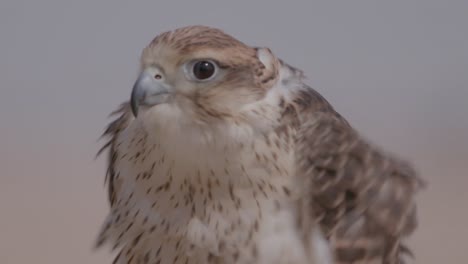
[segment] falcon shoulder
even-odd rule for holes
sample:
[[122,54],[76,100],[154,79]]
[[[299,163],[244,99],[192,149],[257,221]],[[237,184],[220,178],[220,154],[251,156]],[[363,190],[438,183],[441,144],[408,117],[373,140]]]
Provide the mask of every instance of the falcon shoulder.
[[333,109],[327,101],[311,88],[306,89],[299,93],[294,103],[297,115],[297,139],[296,156],[298,168],[298,180],[307,187],[301,214],[306,213],[314,217],[306,216],[320,225],[334,252],[334,257],[337,263],[403,263],[402,256],[411,253],[402,241],[415,230],[417,224],[415,194],[424,184],[410,164],[391,155],[370,144],[364,139],[337,113]]

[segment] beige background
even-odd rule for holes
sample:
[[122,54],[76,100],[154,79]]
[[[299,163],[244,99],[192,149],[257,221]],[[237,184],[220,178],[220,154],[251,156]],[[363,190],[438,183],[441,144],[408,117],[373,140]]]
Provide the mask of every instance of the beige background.
[[466,263],[468,228],[468,37],[468,1],[403,0],[381,1],[306,1],[291,3],[287,1],[231,1],[221,4],[214,1],[192,1],[188,4],[151,1],[117,1],[1,0],[0,6],[0,264],[36,263],[110,263],[110,254],[105,250],[93,252],[90,246],[108,209],[104,185],[105,159],[92,160],[101,143],[96,141],[108,121],[107,114],[128,97],[137,72],[138,58],[141,50],[154,36],[162,31],[190,24],[204,24],[219,27],[250,44],[269,46],[281,58],[305,71],[312,86],[322,93],[369,139],[415,162],[422,173],[430,182],[430,188],[420,196],[420,228],[412,240],[417,256],[417,263]]

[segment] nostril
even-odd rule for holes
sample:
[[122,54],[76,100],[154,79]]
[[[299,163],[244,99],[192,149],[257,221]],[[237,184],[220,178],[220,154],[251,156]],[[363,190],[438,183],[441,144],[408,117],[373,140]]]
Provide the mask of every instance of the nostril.
[[157,74],[153,77],[158,80],[162,78],[163,77],[159,74]]

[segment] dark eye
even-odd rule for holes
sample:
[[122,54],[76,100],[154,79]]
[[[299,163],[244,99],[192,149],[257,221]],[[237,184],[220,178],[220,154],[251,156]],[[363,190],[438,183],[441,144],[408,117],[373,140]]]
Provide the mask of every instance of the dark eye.
[[204,80],[209,78],[213,76],[215,72],[216,69],[215,64],[209,61],[197,61],[193,66],[193,73],[195,77],[199,80]]

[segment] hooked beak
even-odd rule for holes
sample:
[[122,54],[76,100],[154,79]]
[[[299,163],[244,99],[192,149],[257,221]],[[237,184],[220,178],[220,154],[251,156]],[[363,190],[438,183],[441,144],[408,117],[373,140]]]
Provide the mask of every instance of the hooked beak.
[[162,79],[156,79],[152,73],[148,70],[144,70],[140,75],[134,84],[130,99],[131,107],[134,116],[137,117],[140,105],[151,106],[167,102],[170,94],[170,90],[167,86]]

